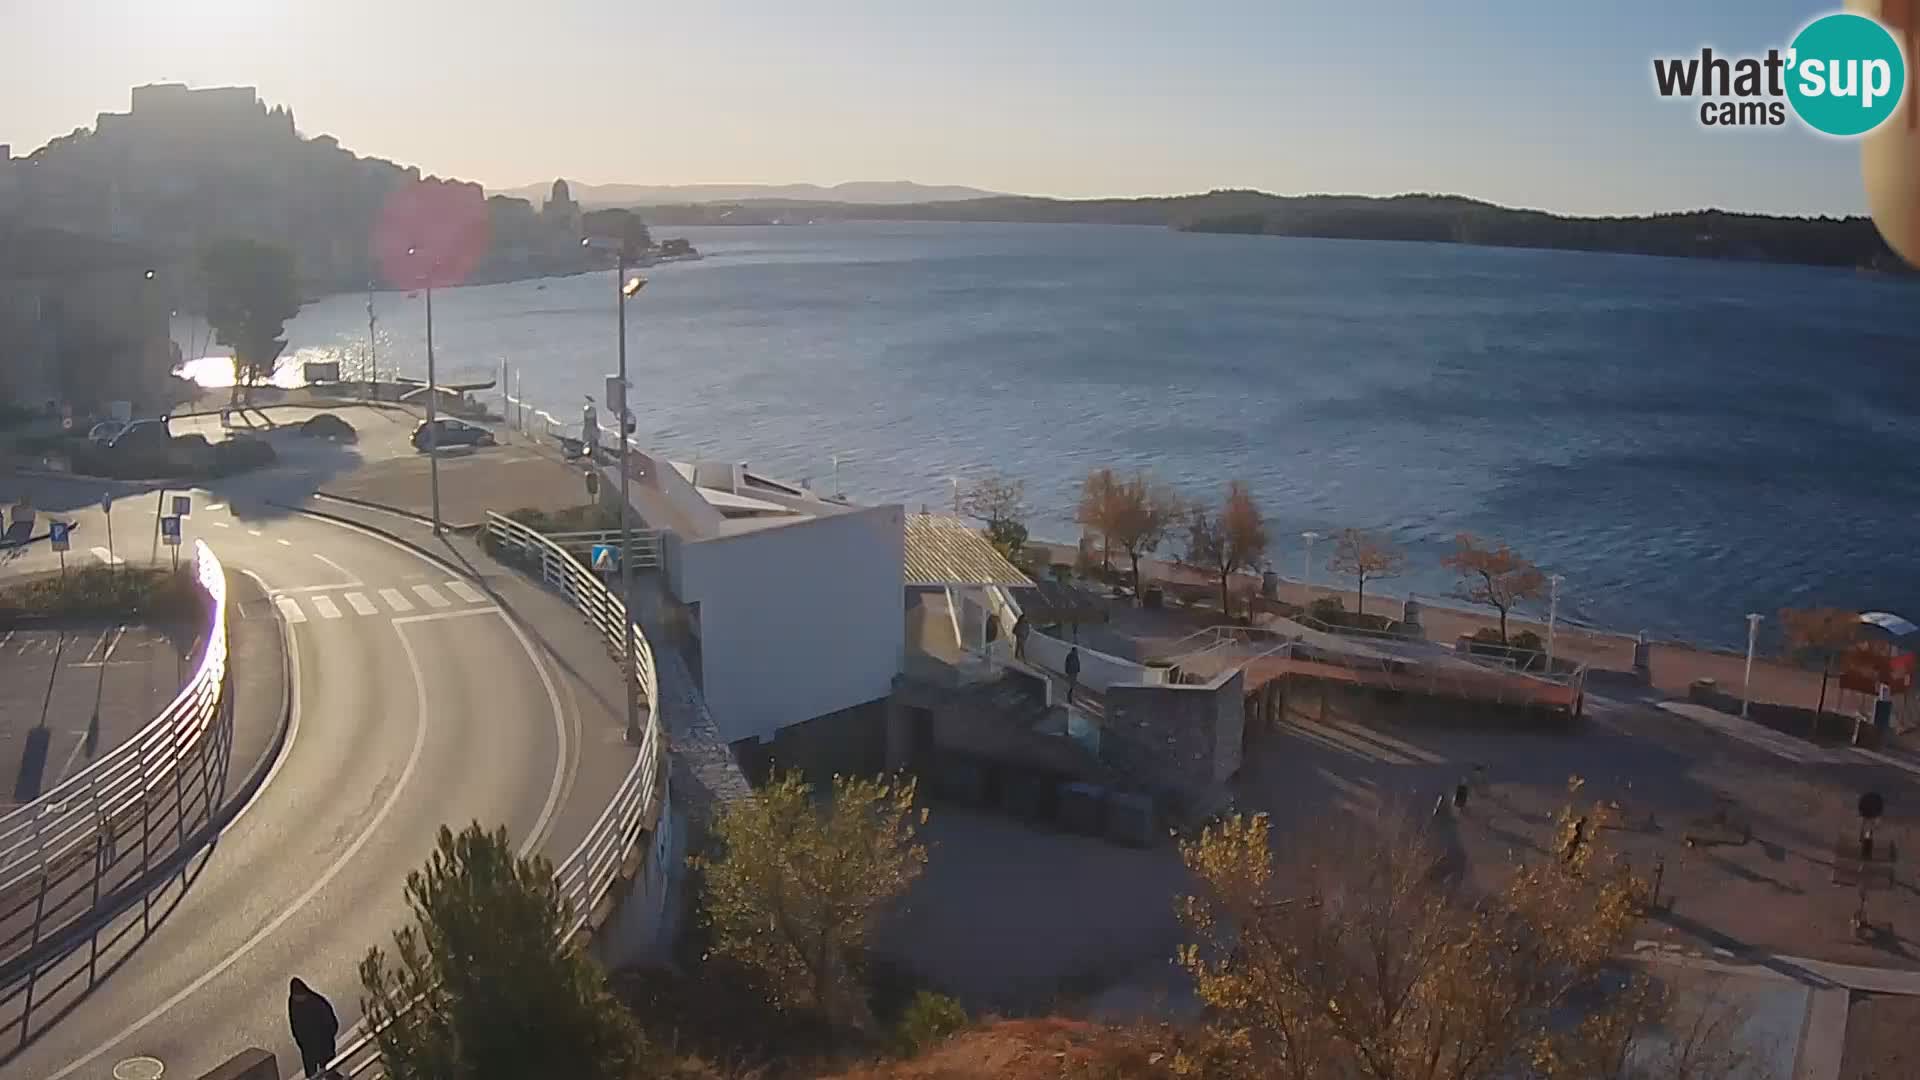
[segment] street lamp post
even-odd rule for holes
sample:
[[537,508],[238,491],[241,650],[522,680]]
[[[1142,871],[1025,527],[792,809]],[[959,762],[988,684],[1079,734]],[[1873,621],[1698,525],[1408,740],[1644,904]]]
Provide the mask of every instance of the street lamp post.
[[626,305],[648,282],[640,274],[628,279],[627,249],[625,244],[588,237],[582,239],[582,246],[593,248],[613,247],[616,263],[618,362],[618,395],[613,404],[620,451],[619,468],[620,492],[620,567],[623,609],[626,621],[625,639],[626,738],[631,744],[639,741],[636,647],[633,629],[633,595],[632,580],[630,466]]
[[1748,636],[1744,670],[1741,709],[1741,716],[1744,720],[1748,714],[1748,705],[1750,697],[1750,682],[1758,628],[1763,616],[1757,613],[1748,613],[1746,617],[1748,624]]
[[1314,543],[1321,538],[1322,534],[1311,530],[1300,533],[1304,544],[1303,577],[1303,588],[1306,600],[1311,605],[1312,552]]
[[1548,675],[1552,673],[1556,625],[1558,588],[1564,579],[1563,575],[1553,574],[1548,577],[1550,589],[1548,632],[1546,642],[1546,668]]
[[[433,267],[430,263],[424,290],[427,370],[426,419],[427,447],[430,463],[430,480],[433,534],[437,537],[442,535],[437,445],[437,385],[435,355],[433,341],[432,301],[433,297]],[[410,257],[418,256],[417,248],[410,247],[407,252]]]

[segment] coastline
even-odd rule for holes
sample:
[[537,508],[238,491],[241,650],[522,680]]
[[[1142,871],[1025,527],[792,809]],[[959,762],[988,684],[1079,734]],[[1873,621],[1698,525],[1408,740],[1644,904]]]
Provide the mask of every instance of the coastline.
[[[1721,689],[1738,696],[1743,682],[1745,655],[1684,641],[1650,638],[1648,689],[1665,696],[1685,698],[1695,679],[1712,678]],[[1635,635],[1556,621],[1554,655],[1579,660],[1592,670],[1613,673],[1621,679],[1632,679]],[[1763,652],[1754,654],[1750,700],[1810,708],[1819,696],[1820,674]],[[1422,606],[1422,621],[1428,641],[1446,643],[1498,623],[1492,610],[1478,610],[1453,597],[1436,598],[1415,594]],[[1355,610],[1355,592],[1348,586],[1315,582],[1310,589],[1297,579],[1281,576],[1277,593],[1281,600],[1303,606],[1320,597],[1336,597]],[[1143,578],[1219,587],[1216,580],[1166,559],[1142,558]],[[1367,611],[1397,614],[1407,596],[1368,588]],[[1047,551],[1050,562],[1074,562],[1078,545],[1031,539],[1026,546]],[[1509,633],[1528,629],[1546,638],[1546,621],[1531,615],[1512,614],[1508,620]],[[1235,573],[1230,589],[1236,597],[1257,594],[1261,580],[1257,574]],[[1828,711],[1839,712],[1846,706],[1835,686],[1829,686]]]

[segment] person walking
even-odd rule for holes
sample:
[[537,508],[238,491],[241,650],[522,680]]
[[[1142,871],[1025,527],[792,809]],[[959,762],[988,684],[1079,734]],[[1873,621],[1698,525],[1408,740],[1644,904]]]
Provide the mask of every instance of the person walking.
[[587,395],[582,415],[582,447],[584,455],[590,463],[598,463],[599,435],[600,435],[596,408],[593,397]]
[[305,1076],[311,1080],[320,1077],[335,1054],[339,1024],[336,1014],[328,1001],[297,977],[291,979],[288,1003],[289,1018],[293,1036],[301,1054]]
[[1077,645],[1071,648],[1064,661],[1064,671],[1068,679],[1067,704],[1071,706],[1081,668],[1080,652]]
[[1024,660],[1027,636],[1031,628],[1027,615],[1023,613],[1017,617],[1012,630],[1014,641],[1014,655],[1016,659]]

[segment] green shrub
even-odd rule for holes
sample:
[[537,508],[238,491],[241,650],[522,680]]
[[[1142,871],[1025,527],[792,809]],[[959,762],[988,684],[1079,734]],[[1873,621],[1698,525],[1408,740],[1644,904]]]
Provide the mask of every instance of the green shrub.
[[1322,596],[1313,599],[1308,608],[1308,614],[1313,618],[1329,625],[1342,625],[1347,615],[1342,598],[1335,596]]
[[902,1057],[911,1057],[924,1052],[967,1026],[970,1021],[963,1006],[950,996],[924,990],[917,993],[894,1027],[893,1038],[896,1052]]
[[1487,644],[1500,645],[1504,643],[1497,628],[1493,627],[1484,627],[1472,633],[1471,638],[1474,642]]
[[[538,532],[546,534],[619,529],[620,517],[616,509],[595,502],[555,511],[525,508],[510,511],[505,516]],[[634,528],[641,528],[640,523],[634,522]]]
[[133,613],[166,619],[190,617],[200,609],[204,598],[195,585],[190,569],[184,566],[177,574],[171,570],[127,567],[113,568],[96,565],[69,570],[66,574],[43,575],[0,590],[0,615],[25,615],[85,617],[115,616]]
[[1530,630],[1523,630],[1510,635],[1508,642],[1510,648],[1517,651],[1525,651],[1543,653],[1545,648],[1543,639],[1536,633]]

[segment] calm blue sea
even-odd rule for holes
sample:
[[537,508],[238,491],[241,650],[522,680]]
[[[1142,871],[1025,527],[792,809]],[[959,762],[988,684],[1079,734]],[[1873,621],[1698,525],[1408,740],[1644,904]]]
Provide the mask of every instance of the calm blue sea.
[[[825,487],[838,452],[844,489],[860,500],[950,504],[949,478],[997,470],[1025,479],[1038,535],[1070,538],[1077,482],[1093,466],[1148,469],[1194,496],[1213,495],[1231,478],[1248,481],[1269,516],[1282,573],[1301,573],[1300,532],[1354,525],[1386,530],[1410,550],[1417,569],[1388,589],[1442,595],[1451,583],[1436,561],[1462,529],[1501,539],[1564,577],[1561,613],[1592,624],[1736,644],[1744,639],[1743,613],[1814,602],[1920,613],[1920,562],[1913,556],[1920,491],[1920,285],[1848,271],[1457,246],[1196,235],[1128,227],[857,224],[682,230],[709,258],[655,269],[629,316],[639,427],[658,448],[736,458]],[[513,366],[531,398],[569,419],[615,364],[611,273],[435,293],[436,348],[445,376]],[[289,329],[293,349],[353,357],[366,346],[365,297],[339,296],[308,306]],[[425,366],[421,300],[386,292],[378,296],[381,361],[419,374]]]

